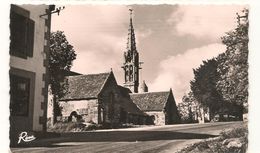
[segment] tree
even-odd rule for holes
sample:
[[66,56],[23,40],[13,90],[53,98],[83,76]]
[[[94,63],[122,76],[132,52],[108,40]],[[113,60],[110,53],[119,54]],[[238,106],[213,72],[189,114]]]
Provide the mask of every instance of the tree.
[[187,123],[191,123],[196,121],[198,116],[197,112],[198,106],[196,99],[194,97],[192,92],[190,91],[189,93],[184,95],[182,99],[182,102],[178,104],[178,111],[180,114],[180,115],[182,122]]
[[219,63],[217,70],[220,75],[220,78],[217,83],[217,88],[219,92],[223,95],[223,99],[228,102],[231,106],[239,108],[240,119],[242,119],[243,109],[247,113],[248,87],[248,40],[249,42],[248,33],[249,22],[248,19],[248,9],[244,9],[242,12],[242,15],[237,14],[237,27],[233,30],[227,33],[226,32],[226,36],[222,37],[222,43],[226,45],[226,51],[223,55],[218,57]]
[[201,106],[206,109],[207,108],[209,108],[210,114],[210,119],[215,116],[215,114],[219,112],[221,107],[223,107],[223,103],[222,96],[217,90],[216,85],[218,78],[219,80],[219,75],[217,71],[217,66],[218,64],[215,58],[214,58],[207,61],[203,61],[203,64],[198,68],[193,70],[194,72],[194,79],[190,83],[191,90],[193,93],[200,106]]
[[70,71],[71,67],[72,67],[72,63],[76,58],[75,50],[74,50],[72,45],[67,41],[66,36],[65,36],[63,31],[55,31],[57,32],[52,32],[50,38],[50,55],[49,62],[50,82],[50,86],[51,92],[53,95],[53,122],[56,123],[57,119],[57,117],[60,113],[59,105],[58,100],[60,98],[67,92],[66,87],[67,87],[67,83],[65,79],[64,72],[66,71]]

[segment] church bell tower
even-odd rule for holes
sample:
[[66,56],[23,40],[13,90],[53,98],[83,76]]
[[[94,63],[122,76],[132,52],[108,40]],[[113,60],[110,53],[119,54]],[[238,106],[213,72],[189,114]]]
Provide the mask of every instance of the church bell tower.
[[124,86],[128,88],[134,93],[138,93],[139,79],[139,69],[141,69],[139,65],[139,54],[137,51],[136,47],[135,36],[132,19],[132,9],[129,9],[130,13],[130,22],[128,32],[127,47],[125,52],[124,53],[124,62],[122,67],[124,70],[124,77],[125,83],[124,81]]

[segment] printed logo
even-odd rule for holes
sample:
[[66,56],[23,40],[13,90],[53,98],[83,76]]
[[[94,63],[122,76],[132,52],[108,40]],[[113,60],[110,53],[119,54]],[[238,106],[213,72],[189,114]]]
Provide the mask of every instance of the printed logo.
[[36,137],[32,135],[30,136],[28,136],[27,132],[21,132],[19,136],[18,145],[21,141],[28,142],[32,141],[36,139]]

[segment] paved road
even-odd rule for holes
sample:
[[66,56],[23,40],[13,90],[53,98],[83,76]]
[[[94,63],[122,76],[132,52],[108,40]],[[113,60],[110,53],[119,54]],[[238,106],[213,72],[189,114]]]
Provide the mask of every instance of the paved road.
[[71,152],[80,153],[90,153],[103,152],[107,153],[126,152],[132,153],[136,152],[149,153],[156,153],[160,152],[165,153],[167,152],[172,153],[182,148],[186,145],[204,139],[217,136],[222,130],[240,126],[245,123],[241,122],[227,122],[225,123],[214,123],[200,124],[178,125],[156,126],[152,127],[136,128],[126,129],[108,130],[104,130],[92,132],[70,133],[62,135],[62,137],[42,140],[33,143],[35,143],[34,147],[24,148],[13,148],[11,152],[18,152],[16,153],[26,152],[39,153],[43,152],[48,153],[73,153]]

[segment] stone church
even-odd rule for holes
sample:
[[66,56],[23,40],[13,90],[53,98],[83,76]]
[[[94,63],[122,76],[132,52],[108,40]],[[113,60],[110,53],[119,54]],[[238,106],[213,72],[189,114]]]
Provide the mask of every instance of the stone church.
[[132,18],[132,10],[130,10],[130,22],[128,32],[127,48],[124,54],[124,62],[122,67],[124,72],[124,82],[123,86],[118,85],[115,77],[112,71],[108,73],[81,75],[73,75],[67,77],[68,83],[68,93],[60,100],[62,116],[62,120],[68,121],[72,121],[72,116],[85,122],[93,122],[99,124],[109,124],[113,126],[125,123],[129,123],[141,125],[142,124],[150,124],[161,125],[179,123],[180,119],[178,114],[176,105],[173,94],[171,89],[161,92],[148,92],[148,87],[143,80],[139,90],[139,73],[140,67],[139,54],[136,47],[135,35]]
[[101,124],[106,124],[110,125],[114,127],[121,123],[146,124],[146,120],[148,119],[149,115],[141,111],[133,102],[129,100],[129,93],[128,89],[118,85],[114,76],[113,71],[107,73],[67,76],[68,84],[68,93],[64,97],[60,99],[60,104],[63,121],[72,121],[73,116],[77,120],[83,120],[83,122]]

